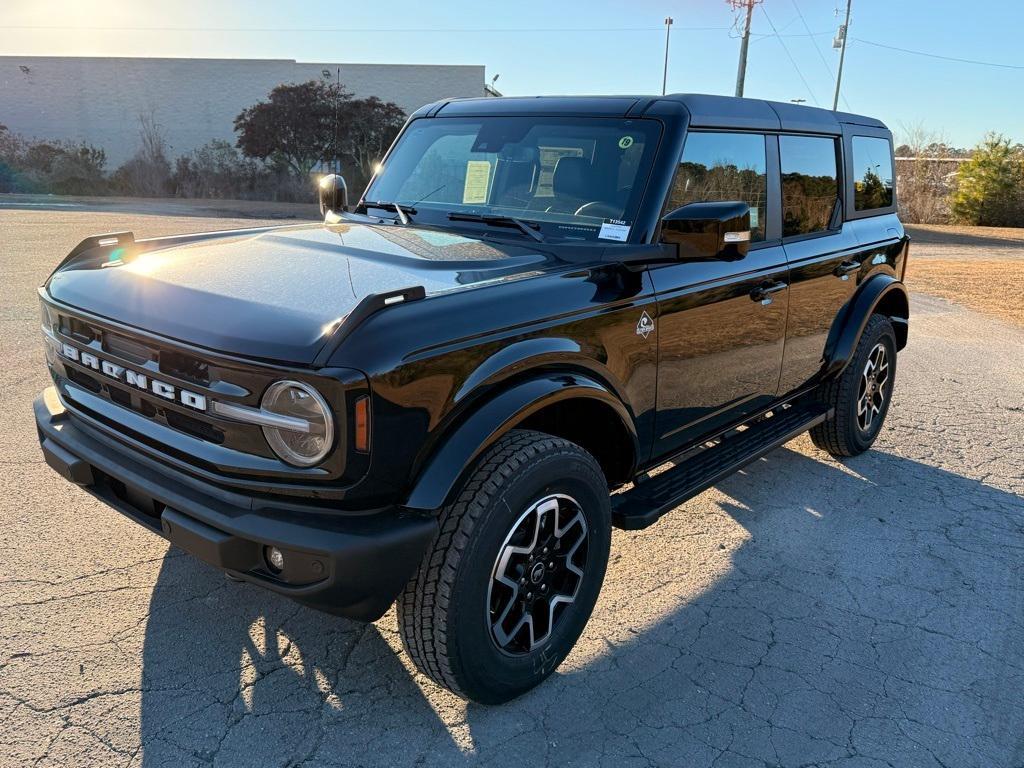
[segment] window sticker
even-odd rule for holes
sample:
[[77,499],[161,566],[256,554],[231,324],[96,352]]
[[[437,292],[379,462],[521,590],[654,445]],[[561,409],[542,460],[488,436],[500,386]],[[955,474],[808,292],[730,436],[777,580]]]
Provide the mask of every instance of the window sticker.
[[602,223],[599,233],[598,238],[603,239],[624,242],[628,240],[630,229],[630,225],[623,221],[609,219]]
[[749,221],[751,229],[756,229],[759,225],[759,210],[757,206],[751,206],[750,209],[750,221]]
[[487,202],[488,188],[490,176],[490,161],[469,160],[467,163],[463,199],[463,203],[476,204],[483,204]]
[[633,137],[626,135],[621,137],[618,143],[619,148],[624,150],[627,149],[633,145],[634,141]]

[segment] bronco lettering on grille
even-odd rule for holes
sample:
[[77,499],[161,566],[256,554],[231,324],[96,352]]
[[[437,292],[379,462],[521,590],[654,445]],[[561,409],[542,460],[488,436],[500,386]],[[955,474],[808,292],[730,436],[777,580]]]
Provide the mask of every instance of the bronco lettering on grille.
[[176,400],[189,407],[202,411],[207,410],[207,401],[204,395],[175,387],[167,383],[100,358],[89,352],[81,351],[68,343],[60,343],[54,347],[61,356],[139,389],[148,391],[167,400]]

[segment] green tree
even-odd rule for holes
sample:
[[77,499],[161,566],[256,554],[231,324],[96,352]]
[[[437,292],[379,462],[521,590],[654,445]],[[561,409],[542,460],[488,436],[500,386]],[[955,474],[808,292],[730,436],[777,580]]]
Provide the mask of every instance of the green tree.
[[869,168],[865,172],[862,179],[855,181],[855,205],[858,210],[869,210],[889,206],[892,202],[889,188],[884,183],[878,173]]
[[354,188],[358,189],[366,185],[373,173],[375,164],[381,160],[404,123],[406,116],[399,106],[391,102],[384,102],[376,97],[348,101],[341,110],[339,131],[340,137],[340,155],[346,159],[355,172]]
[[234,125],[239,137],[237,145],[244,155],[287,167],[297,176],[304,177],[320,162],[338,157],[338,118],[342,109],[351,99],[351,95],[339,84],[313,80],[302,84],[283,84],[272,89],[266,102],[260,102],[244,110],[235,118]]
[[956,189],[952,196],[951,207],[955,219],[965,224],[991,226],[1024,226],[1024,147],[999,134],[989,133],[975,149],[970,159],[961,165],[958,173]]

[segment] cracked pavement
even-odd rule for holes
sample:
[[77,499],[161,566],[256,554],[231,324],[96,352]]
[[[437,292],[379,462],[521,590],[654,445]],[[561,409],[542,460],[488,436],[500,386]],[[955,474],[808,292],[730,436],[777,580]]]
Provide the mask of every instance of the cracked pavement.
[[0,588],[0,766],[374,766],[495,765],[943,767],[1024,766],[1024,376],[1024,330],[926,296],[913,297],[910,344],[899,358],[895,401],[875,450],[839,464],[801,437],[703,494],[644,532],[615,532],[605,589],[580,644],[554,676],[537,690],[501,708],[468,705],[415,674],[401,650],[393,613],[368,626],[321,614],[224,577],[60,479],[42,463],[31,418],[30,400],[46,385],[34,287],[84,233],[126,228],[152,235],[255,223],[136,215],[0,211],[2,274],[0,404]]

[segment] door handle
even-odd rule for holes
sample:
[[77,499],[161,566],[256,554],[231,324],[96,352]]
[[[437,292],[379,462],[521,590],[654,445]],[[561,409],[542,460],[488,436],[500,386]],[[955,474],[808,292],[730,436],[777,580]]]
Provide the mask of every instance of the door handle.
[[843,262],[834,269],[834,275],[841,277],[846,276],[860,269],[862,263],[859,261],[848,260]]
[[780,291],[784,290],[788,287],[788,283],[780,281],[769,283],[764,283],[753,289],[750,293],[750,298],[754,301],[760,301],[767,304],[771,302],[770,296]]

